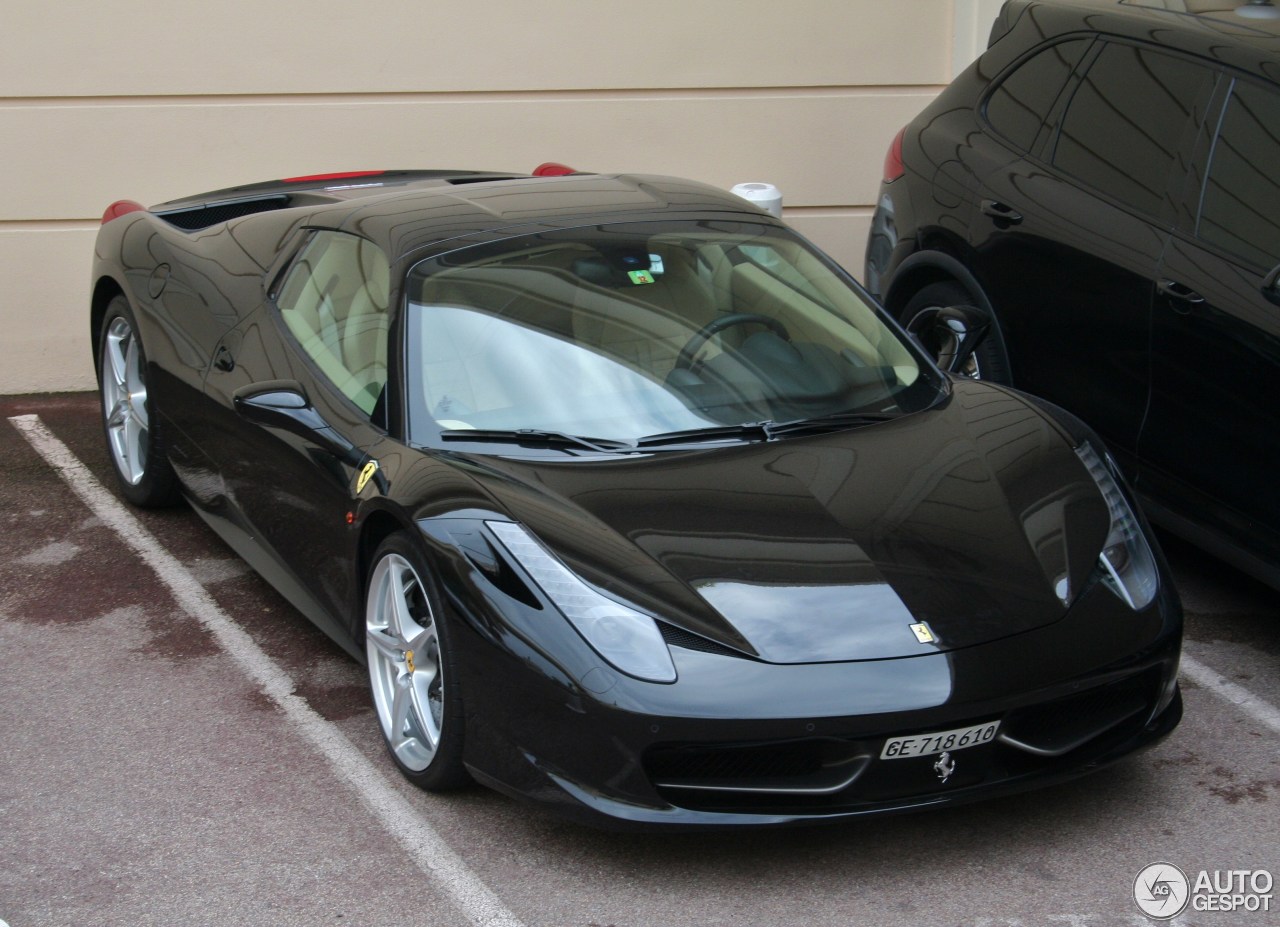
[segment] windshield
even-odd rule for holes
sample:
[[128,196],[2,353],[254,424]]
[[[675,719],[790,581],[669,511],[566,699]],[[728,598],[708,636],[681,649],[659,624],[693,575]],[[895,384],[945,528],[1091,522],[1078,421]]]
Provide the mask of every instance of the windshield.
[[629,445],[659,435],[803,420],[852,413],[882,417],[928,406],[938,394],[936,376],[856,289],[802,241],[785,229],[735,222],[690,221],[597,226],[536,234],[460,250],[414,266],[406,283],[411,441],[433,444],[464,432],[539,432]]

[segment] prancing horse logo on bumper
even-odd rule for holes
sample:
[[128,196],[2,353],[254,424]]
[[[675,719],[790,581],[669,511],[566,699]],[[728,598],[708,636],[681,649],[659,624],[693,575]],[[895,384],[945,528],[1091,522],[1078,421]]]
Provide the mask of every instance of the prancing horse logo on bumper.
[[933,765],[934,770],[943,784],[947,781],[954,772],[956,768],[956,764],[952,755],[948,752],[944,752]]

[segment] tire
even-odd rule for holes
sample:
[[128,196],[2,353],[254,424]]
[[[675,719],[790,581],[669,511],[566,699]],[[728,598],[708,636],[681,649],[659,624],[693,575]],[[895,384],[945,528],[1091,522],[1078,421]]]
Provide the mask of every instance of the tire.
[[143,507],[159,507],[174,504],[179,498],[177,478],[165,452],[155,403],[148,391],[146,357],[136,321],[124,296],[117,296],[108,305],[100,332],[98,348],[99,391],[107,449],[121,492],[131,503]]
[[[965,287],[954,281],[942,281],[928,284],[912,296],[900,313],[900,323],[910,332],[917,323],[918,317],[931,315],[938,309],[956,306],[976,307],[977,302]],[[961,377],[984,380],[1006,385],[1012,385],[1010,366],[999,330],[997,320],[993,319],[991,329],[961,370],[956,372]],[[957,336],[939,323],[915,334],[926,351],[945,368],[945,358],[954,347]]]
[[472,781],[463,764],[464,713],[451,630],[443,618],[435,580],[412,537],[402,531],[387,538],[375,552],[365,591],[366,650],[372,700],[385,743],[395,764],[407,779],[430,792],[458,789]]

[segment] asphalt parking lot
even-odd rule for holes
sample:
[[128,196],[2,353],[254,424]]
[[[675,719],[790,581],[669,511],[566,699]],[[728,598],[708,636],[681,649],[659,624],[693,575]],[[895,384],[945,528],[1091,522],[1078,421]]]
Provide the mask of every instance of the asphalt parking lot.
[[[68,925],[545,925],[549,927],[711,927],[897,925],[989,927],[1102,927],[1149,924],[1132,899],[1135,876],[1150,863],[1171,862],[1189,874],[1280,869],[1280,596],[1177,541],[1165,544],[1188,612],[1183,681],[1186,715],[1181,727],[1159,747],[1073,784],[973,806],[806,830],[725,835],[617,835],[584,830],[479,788],[448,796],[430,796],[402,783],[382,749],[360,668],[273,593],[186,508],[143,513],[121,507],[111,493],[94,396],[0,397],[0,701],[0,922],[12,927]],[[1188,910],[1169,923],[1202,927],[1263,927],[1280,923],[1275,903],[1270,911]]]

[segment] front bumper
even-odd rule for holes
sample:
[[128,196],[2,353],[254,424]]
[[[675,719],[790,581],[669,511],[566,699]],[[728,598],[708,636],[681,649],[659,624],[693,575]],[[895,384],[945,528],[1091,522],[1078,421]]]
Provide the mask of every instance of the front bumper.
[[[1176,682],[1181,626],[1180,606],[1167,585],[1152,606],[1136,615],[1098,584],[1089,590],[1063,620],[1049,627],[966,650],[896,660],[781,666],[672,646],[680,678],[674,685],[651,685],[620,676],[590,678],[594,691],[558,674],[530,671],[530,661],[498,662],[469,679],[467,763],[477,779],[502,792],[536,802],[564,816],[609,829],[704,828],[803,824],[950,805],[1038,787],[1083,775],[1159,741],[1177,726],[1182,710]],[[953,752],[954,769],[943,782],[936,755],[907,759],[880,759],[881,748],[888,737],[941,731],[998,720],[1002,725],[996,742]]]
[[[608,829],[699,829],[712,828],[731,829],[747,826],[797,826],[838,821],[875,814],[902,813],[978,801],[1068,781],[1094,771],[1159,741],[1174,729],[1182,717],[1181,693],[1175,691],[1174,699],[1158,717],[1138,730],[1130,728],[1100,738],[1093,747],[1069,758],[1036,764],[1016,755],[1010,748],[997,743],[979,757],[965,753],[955,758],[959,766],[976,759],[975,773],[940,785],[933,767],[938,758],[931,756],[903,762],[914,764],[899,781],[898,794],[870,798],[867,790],[850,786],[850,795],[838,799],[816,796],[806,802],[799,796],[773,795],[753,809],[748,801],[735,801],[725,796],[698,802],[700,808],[673,803],[662,806],[647,806],[619,800],[546,770],[546,776],[582,809],[569,815]],[[879,775],[860,777],[868,783],[877,778],[881,788],[894,777],[882,762]]]

